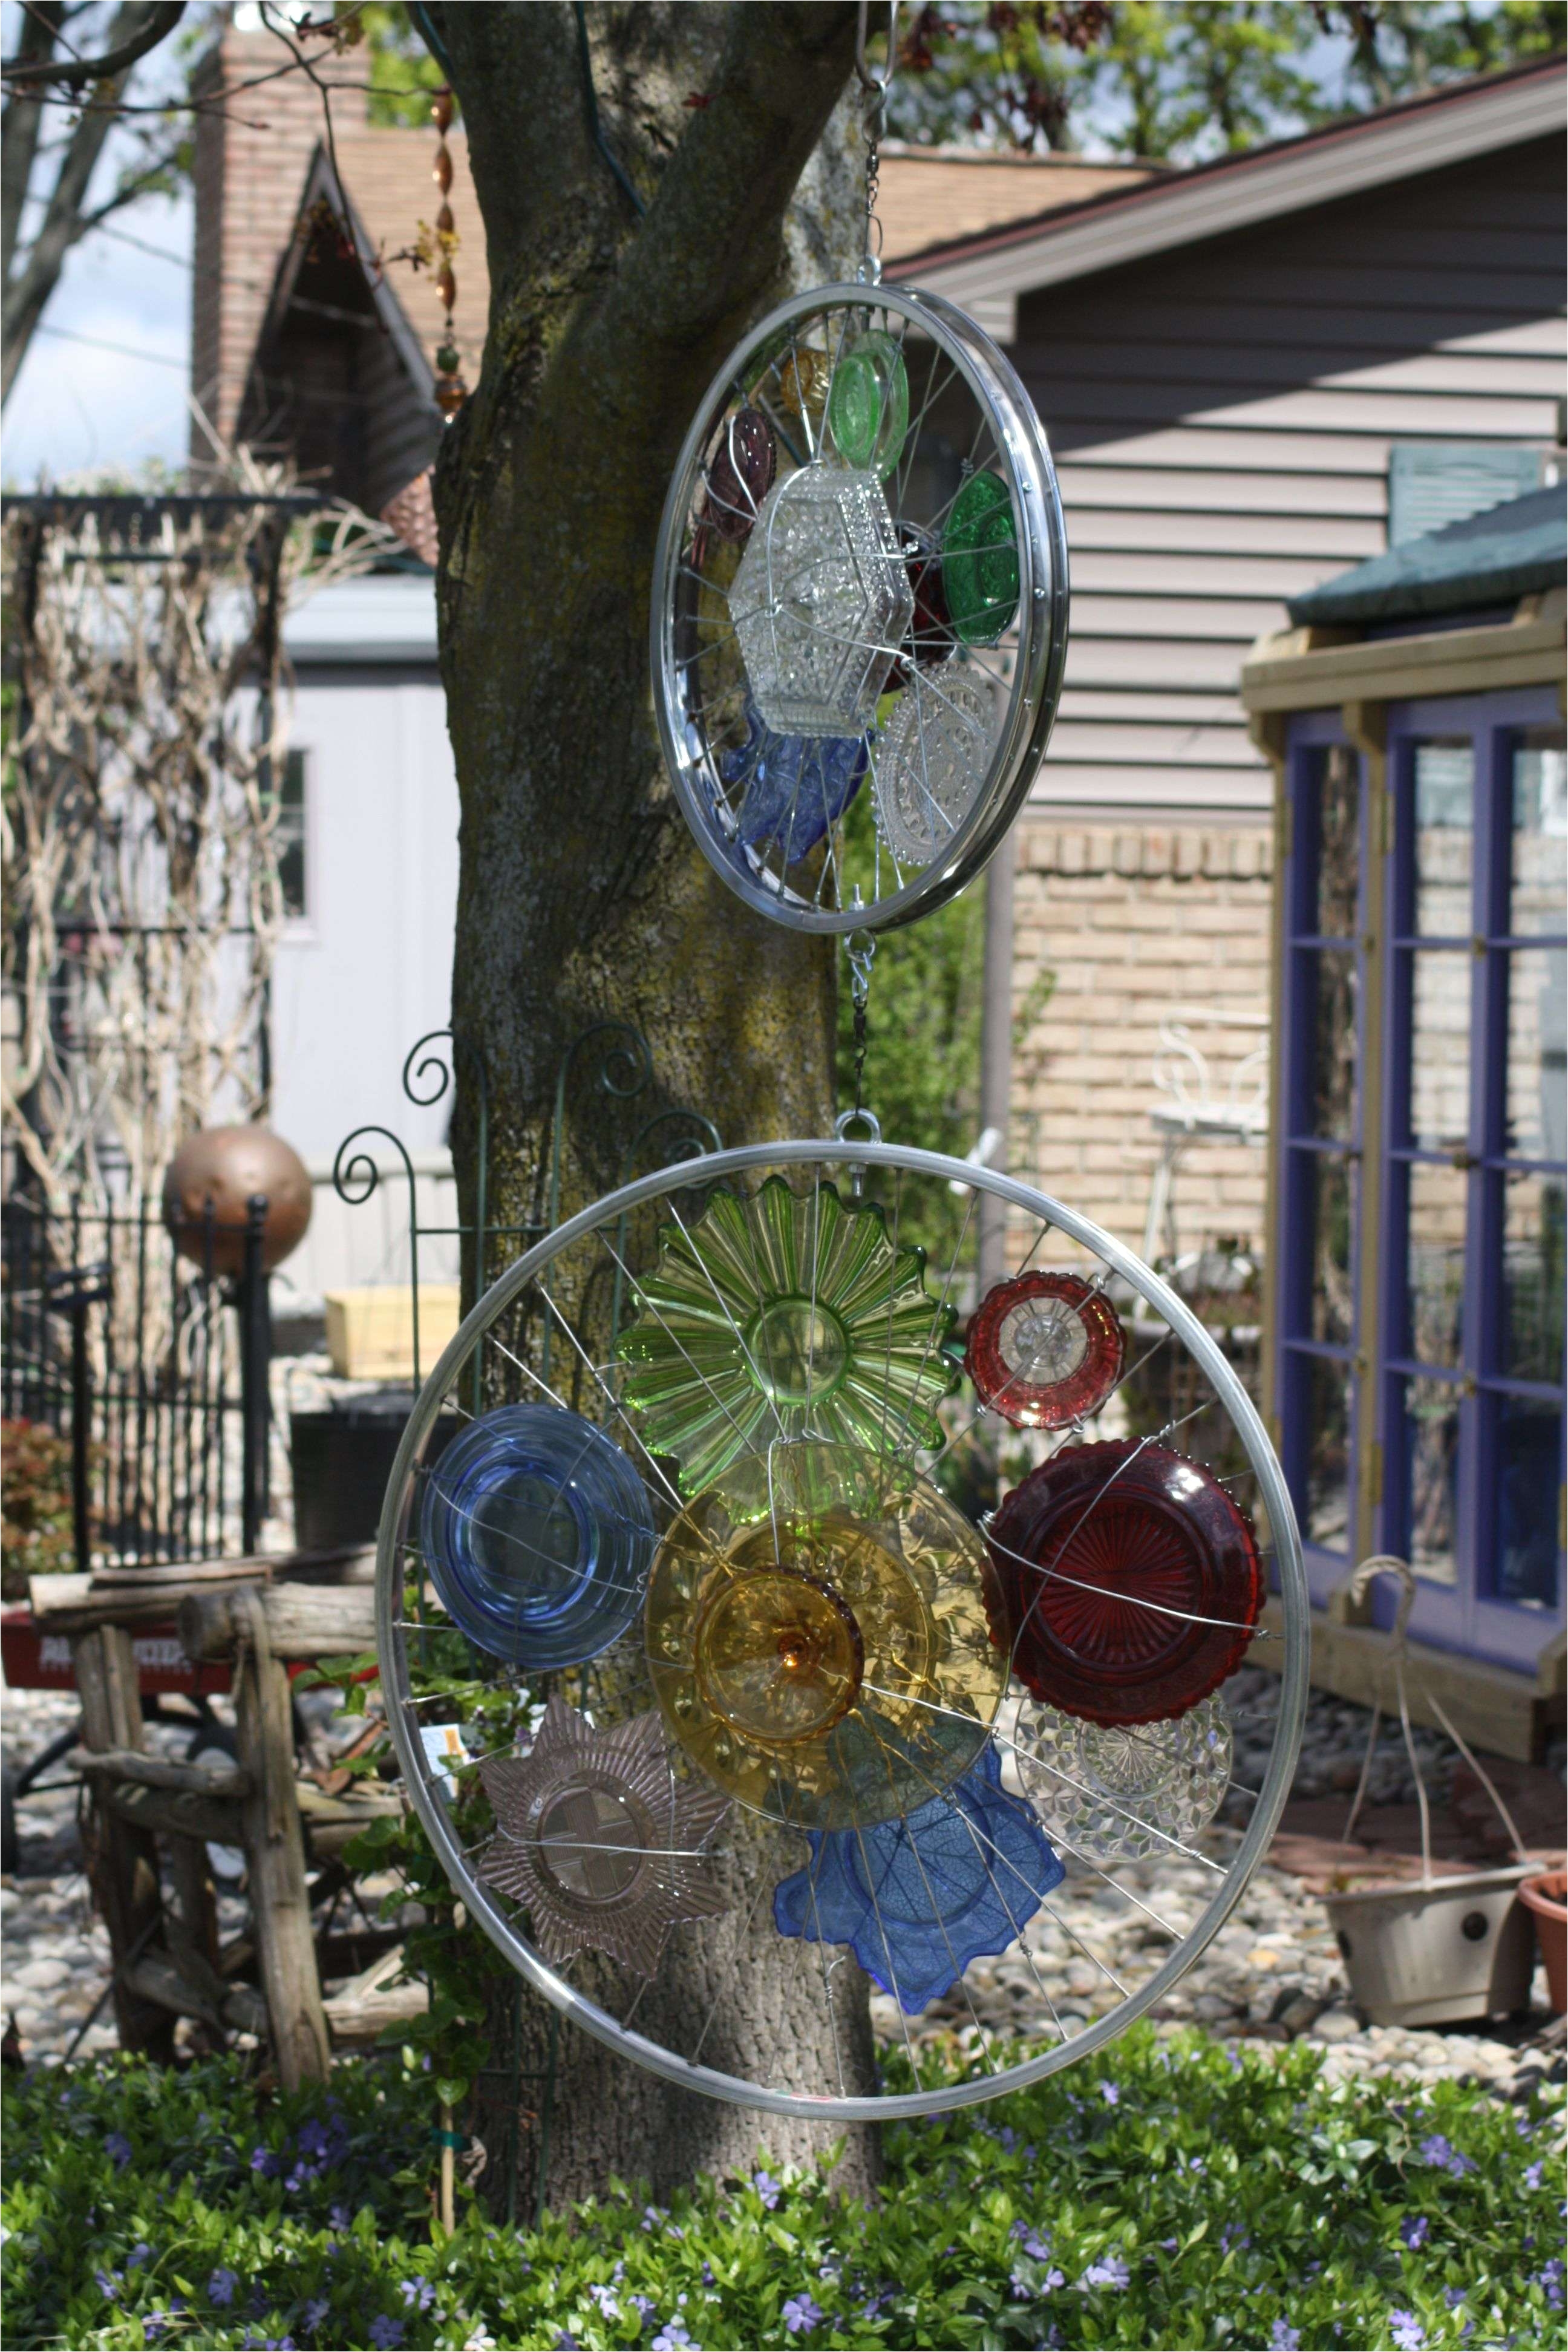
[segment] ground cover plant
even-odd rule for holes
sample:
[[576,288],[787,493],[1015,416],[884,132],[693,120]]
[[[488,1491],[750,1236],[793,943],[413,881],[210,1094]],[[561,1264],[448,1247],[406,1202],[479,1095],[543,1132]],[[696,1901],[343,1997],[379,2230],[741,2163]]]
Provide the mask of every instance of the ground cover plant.
[[1109,2053],[993,2106],[889,2129],[885,2189],[872,2207],[845,2203],[827,2179],[770,2168],[762,2147],[746,2178],[699,2186],[665,2210],[624,2186],[535,2233],[500,2229],[471,2200],[448,2238],[433,2219],[432,2076],[395,2059],[340,2066],[330,2092],[272,2097],[230,2060],[163,2073],[132,2060],[37,2072],[8,2085],[5,2126],[5,2339],[8,2346],[444,2347],[719,2352],[724,2347],[1258,2347],[1269,2352],[1438,2352],[1438,2347],[1558,2345],[1563,2329],[1561,2089],[1512,2107],[1458,2085],[1325,2082],[1313,2052],[1162,2040],[1139,2028]]

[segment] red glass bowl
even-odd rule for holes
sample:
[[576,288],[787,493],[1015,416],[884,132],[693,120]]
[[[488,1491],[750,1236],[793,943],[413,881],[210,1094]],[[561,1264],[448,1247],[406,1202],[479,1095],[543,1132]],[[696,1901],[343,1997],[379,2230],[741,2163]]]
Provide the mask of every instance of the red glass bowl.
[[1017,1427],[1060,1428],[1097,1412],[1121,1378],[1125,1346],[1119,1318],[1105,1296],[1079,1276],[1065,1273],[1032,1272],[1002,1282],[986,1295],[969,1324],[964,1367],[983,1402]]
[[1105,1727],[1173,1719],[1204,1699],[1244,1662],[1264,1598],[1264,1580],[1253,1529],[1212,1474],[1165,1447],[1121,1441],[1069,1448],[1037,1469],[1009,1495],[992,1520],[987,1538],[998,1575],[999,1595],[988,1600],[993,1640],[1011,1653],[1014,1671],[1037,1700]]

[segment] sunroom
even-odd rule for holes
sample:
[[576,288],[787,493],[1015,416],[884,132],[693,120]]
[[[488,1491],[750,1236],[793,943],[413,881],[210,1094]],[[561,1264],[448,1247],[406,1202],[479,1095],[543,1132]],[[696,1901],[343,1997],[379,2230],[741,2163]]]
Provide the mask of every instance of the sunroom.
[[1407,1559],[1418,1581],[1409,1633],[1421,1674],[1466,1731],[1493,1751],[1537,1760],[1560,1731],[1563,1707],[1564,1206],[1567,1183],[1568,770],[1563,723],[1565,507],[1556,486],[1398,547],[1291,604],[1292,631],[1260,642],[1243,672],[1242,697],[1277,773],[1272,1071],[1265,1406],[1300,1519],[1315,1605],[1315,1680],[1359,1699],[1372,1696],[1386,1659],[1387,1579],[1354,1605],[1345,1588],[1357,1563],[1375,1552]]

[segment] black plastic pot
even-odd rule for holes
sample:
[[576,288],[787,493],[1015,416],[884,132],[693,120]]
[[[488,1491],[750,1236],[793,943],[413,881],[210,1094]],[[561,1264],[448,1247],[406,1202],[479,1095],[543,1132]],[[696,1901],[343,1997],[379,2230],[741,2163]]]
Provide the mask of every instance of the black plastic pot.
[[[415,1401],[412,1390],[388,1390],[341,1400],[327,1411],[290,1414],[296,1546],[302,1550],[324,1549],[374,1541],[396,1451]],[[432,1462],[464,1424],[458,1414],[442,1414],[436,1424],[425,1459]]]

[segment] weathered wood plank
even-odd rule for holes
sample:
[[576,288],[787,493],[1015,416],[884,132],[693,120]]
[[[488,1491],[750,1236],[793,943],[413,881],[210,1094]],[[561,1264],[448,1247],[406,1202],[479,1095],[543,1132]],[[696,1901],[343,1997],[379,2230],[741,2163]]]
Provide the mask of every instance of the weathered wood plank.
[[187,1593],[178,1606],[177,1620],[180,1640],[194,1660],[214,1660],[231,1655],[247,1622],[246,1594],[254,1593],[263,1614],[271,1654],[277,1658],[311,1658],[363,1652],[374,1645],[374,1593],[371,1586],[321,1587],[275,1583],[261,1592],[250,1586]]
[[237,1766],[222,1767],[195,1764],[130,1749],[115,1749],[100,1752],[77,1748],[69,1759],[73,1768],[86,1774],[129,1781],[149,1788],[185,1791],[211,1799],[236,1798],[247,1792],[248,1778]]
[[222,1989],[220,1994],[185,1971],[167,1955],[147,1955],[127,1970],[127,1983],[142,2000],[174,2014],[197,2018],[216,2027],[247,2032],[264,2041],[268,2032],[268,2009],[260,1995],[248,1986],[234,1985]]
[[238,1759],[250,1776],[250,1790],[241,1802],[258,1966],[279,2080],[289,2090],[308,2080],[325,2080],[330,2071],[330,2044],[316,1969],[300,1817],[294,1796],[294,1759],[287,1675],[273,1650],[266,1597],[252,1586],[221,1597],[221,1606],[237,1609],[246,1644],[236,1680]]
[[168,1836],[237,1844],[243,1842],[244,1827],[239,1803],[193,1792],[141,1786],[130,1781],[113,1780],[103,1787],[101,1801],[129,1834],[139,1831],[151,1838],[155,1832]]
[[[124,1973],[156,1938],[163,1918],[157,1843],[149,1830],[115,1820],[103,1796],[95,1794],[88,1823],[88,1873],[95,1901],[108,1930],[114,1972],[112,2000],[121,2046],[167,2063],[174,2055],[173,2028],[166,2011],[136,1992]],[[87,1743],[92,1749],[143,1750],[145,1740],[133,1653],[129,1634],[120,1628],[101,1628],[76,1641],[72,1654]]]

